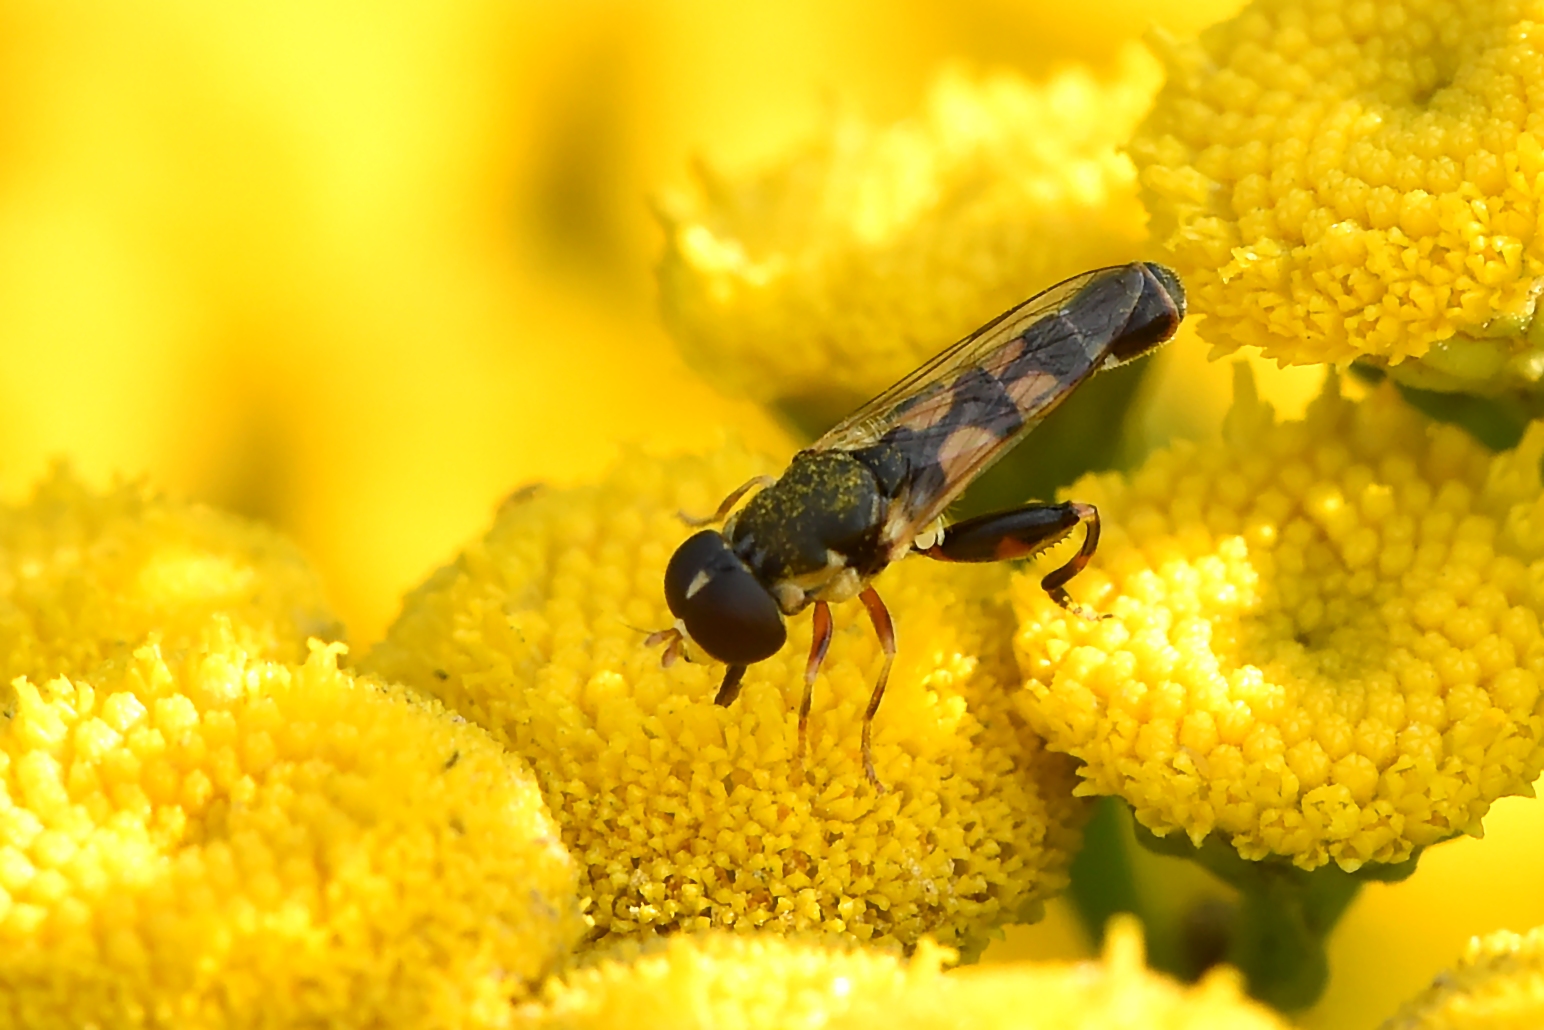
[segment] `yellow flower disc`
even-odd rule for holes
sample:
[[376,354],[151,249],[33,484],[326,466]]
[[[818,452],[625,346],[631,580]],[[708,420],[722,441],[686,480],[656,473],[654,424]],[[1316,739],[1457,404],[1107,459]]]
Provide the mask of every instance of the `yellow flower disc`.
[[1497,547],[1529,562],[1529,577],[1532,589],[1531,600],[1536,607],[1544,608],[1544,490],[1540,486],[1541,469],[1544,465],[1544,421],[1535,421],[1528,426],[1523,438],[1514,450],[1497,456],[1492,464],[1483,495],[1488,510],[1502,515],[1502,526]]
[[1523,935],[1505,931],[1471,939],[1457,967],[1440,974],[1426,991],[1406,1004],[1382,1026],[1382,1030],[1535,1030],[1544,1024],[1544,928],[1537,928]]
[[86,489],[65,468],[57,468],[24,506],[0,506],[0,683],[23,674],[41,682],[57,675],[83,675],[106,657],[126,657],[154,631],[167,653],[195,644],[216,614],[227,615],[242,647],[258,656],[285,661],[303,661],[308,637],[335,638],[343,632],[325,601],[318,576],[295,546],[272,529],[203,506],[167,501],[139,485],[121,485],[101,495]]
[[398,688],[355,679],[335,666],[342,645],[317,646],[303,667],[256,660],[236,645],[228,629],[217,624],[210,643],[171,659],[151,644],[84,677],[9,685],[0,726],[0,1025],[19,1027],[435,1027],[497,1025],[582,933],[574,870],[529,773],[481,730]]
[[771,934],[682,933],[641,947],[621,948],[548,983],[541,1002],[519,1007],[514,1025],[539,1030],[698,1030],[779,1030],[823,1027],[865,996],[894,997],[912,978],[936,983],[942,964],[954,956],[924,939],[909,962],[890,952],[835,943],[794,940]]
[[1040,899],[1062,888],[1082,806],[1071,797],[1070,762],[1049,754],[1014,712],[1006,687],[1015,680],[1004,570],[908,562],[885,572],[875,584],[895,616],[900,652],[874,728],[875,762],[888,793],[877,794],[864,777],[859,752],[860,721],[881,663],[877,638],[858,602],[833,606],[835,636],[815,689],[803,778],[793,770],[797,715],[812,628],[808,614],[789,619],[789,642],[779,654],[750,668],[740,697],[727,708],[712,703],[725,667],[705,658],[661,668],[661,650],[644,645],[647,630],[672,625],[661,587],[666,560],[690,532],[677,512],[709,513],[733,488],[772,467],[731,446],[703,458],[660,460],[634,455],[599,485],[566,491],[539,490],[506,503],[489,533],[408,597],[403,613],[365,667],[436,694],[531,762],[581,873],[598,937],[726,927],[824,931],[910,944],[925,934],[972,949],[1000,922],[1036,916]]
[[1013,585],[1021,622],[1016,646],[1027,681],[1021,709],[1052,746],[1082,759],[1080,793],[1121,795],[1143,825],[1160,835],[1180,830],[1197,843],[1215,831],[1249,860],[1281,855],[1308,870],[1332,860],[1351,871],[1368,862],[1400,862],[1416,849],[1458,833],[1477,834],[1491,801],[1506,794],[1528,794],[1544,763],[1540,686],[1544,655],[1533,576],[1522,560],[1497,548],[1502,518],[1490,508],[1508,477],[1490,483],[1491,457],[1457,428],[1432,426],[1386,386],[1359,404],[1342,399],[1333,385],[1300,422],[1277,424],[1245,379],[1222,442],[1159,451],[1134,474],[1087,477],[1067,493],[1100,507],[1106,531],[1092,566],[1072,583],[1073,594],[1108,618],[1084,622],[1047,601],[1034,575],[1020,574]]
[[781,402],[817,423],[832,421],[920,365],[924,359],[1045,286],[1080,271],[1137,257],[1146,233],[1132,162],[1118,150],[1145,111],[1159,83],[1157,63],[1132,43],[1110,82],[1077,67],[1035,84],[1007,74],[976,80],[951,72],[938,79],[918,116],[883,129],[839,116],[816,143],[762,174],[725,181],[703,169],[702,202],[675,199],[666,203],[667,249],[659,275],[666,319],[691,362],[724,390],[763,402]]
[[530,1003],[517,1010],[516,1025],[534,1030],[600,1030],[611,1027],[753,1030],[796,1027],[852,1028],[892,1027],[896,1030],[941,1030],[958,1027],[1040,1030],[1285,1030],[1286,1024],[1266,1008],[1245,998],[1234,971],[1220,968],[1189,988],[1147,970],[1139,924],[1128,916],[1112,921],[1101,961],[1071,963],[1012,963],[944,972],[953,955],[924,939],[909,963],[875,950],[842,949],[762,935],[736,936],[713,933],[675,936],[630,958],[608,957],[550,983],[541,1004]]
[[1544,19],[1544,3],[1534,0],[1463,3],[1421,0],[1257,0],[1229,21],[1205,31],[1197,43],[1168,47],[1169,81],[1131,146],[1154,217],[1154,230],[1185,282],[1203,336],[1223,353],[1249,343],[1288,363],[1339,362],[1363,355],[1392,365],[1424,356],[1418,380],[1425,385],[1470,388],[1500,382],[1537,381],[1544,372],[1544,328],[1534,328],[1535,299],[1544,269],[1544,237],[1536,229],[1544,185],[1540,90],[1544,88],[1544,52],[1533,24]]
[[888,998],[876,991],[863,994],[849,1010],[823,1025],[832,1030],[860,1030],[879,1026],[892,1030],[947,1030],[964,1026],[977,1030],[1257,1030],[1287,1030],[1288,1024],[1266,1007],[1247,998],[1235,970],[1219,966],[1190,987],[1147,969],[1140,925],[1132,916],[1120,916],[1110,922],[1101,961],[1072,963],[1013,963],[965,968],[941,975],[913,969],[904,987]]

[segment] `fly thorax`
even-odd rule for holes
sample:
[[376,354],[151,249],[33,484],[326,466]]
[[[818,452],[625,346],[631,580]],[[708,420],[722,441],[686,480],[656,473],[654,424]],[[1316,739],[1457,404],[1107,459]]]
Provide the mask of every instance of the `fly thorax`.
[[839,603],[856,597],[866,585],[866,580],[856,568],[844,567],[834,572],[823,584],[815,595],[817,599],[832,603]]
[[844,451],[798,453],[781,479],[752,498],[737,516],[728,534],[731,546],[776,597],[778,583],[788,583],[810,598],[823,597],[830,581],[853,568],[866,577],[884,565],[878,549],[886,502],[871,470]]

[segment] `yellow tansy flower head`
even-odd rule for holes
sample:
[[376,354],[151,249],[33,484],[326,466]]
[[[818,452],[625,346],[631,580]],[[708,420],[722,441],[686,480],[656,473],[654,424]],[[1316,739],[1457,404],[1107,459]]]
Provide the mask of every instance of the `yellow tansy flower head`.
[[901,991],[888,998],[876,993],[862,996],[850,1010],[827,1024],[833,1030],[882,1026],[896,1030],[943,1030],[956,1027],[1012,1030],[1286,1030],[1287,1024],[1269,1009],[1246,998],[1235,970],[1219,966],[1190,987],[1148,970],[1139,922],[1123,915],[1109,924],[1101,961],[1072,963],[1015,963],[971,967],[940,975],[914,971]]
[[1424,356],[1418,382],[1451,388],[1540,379],[1544,357],[1533,315],[1544,261],[1544,238],[1536,230],[1544,185],[1544,108],[1537,99],[1544,84],[1544,55],[1534,23],[1544,19],[1538,0],[1462,3],[1399,0],[1258,0],[1234,18],[1203,33],[1195,44],[1169,46],[1169,80],[1132,146],[1148,194],[1156,232],[1184,280],[1203,335],[1223,353],[1249,343],[1288,363],[1337,362],[1362,356],[1391,365]]
[[1333,383],[1301,422],[1278,424],[1244,379],[1223,441],[1159,451],[1132,476],[1089,476],[1068,492],[1100,507],[1106,533],[1092,566],[1073,583],[1075,594],[1109,618],[1089,624],[1048,603],[1029,574],[1014,582],[1021,625],[1016,645],[1027,680],[1022,710],[1050,744],[1083,760],[1081,792],[1123,796],[1141,823],[1160,835],[1180,830],[1197,843],[1215,831],[1248,860],[1280,855],[1309,870],[1332,860],[1345,869],[1405,860],[1413,850],[1458,833],[1477,833],[1490,803],[1504,794],[1527,794],[1544,761],[1540,690],[1544,646],[1532,576],[1522,561],[1497,549],[1501,519],[1490,512],[1490,457],[1453,426],[1432,426],[1386,386],[1359,404],[1341,398]]
[[1498,548],[1529,562],[1529,575],[1532,586],[1532,600],[1536,606],[1544,606],[1544,489],[1540,489],[1541,470],[1544,466],[1544,421],[1535,421],[1528,426],[1522,439],[1514,450],[1497,456],[1491,465],[1482,496],[1486,508],[1502,518]]
[[1145,111],[1160,81],[1156,62],[1133,43],[1110,82],[1075,67],[1036,85],[1006,74],[976,80],[953,72],[937,80],[920,115],[884,129],[837,117],[817,144],[763,174],[729,182],[704,171],[701,203],[678,198],[666,204],[667,248],[660,273],[665,318],[691,361],[723,389],[764,402],[776,402],[816,423],[829,423],[917,366],[936,351],[1043,287],[1085,269],[1132,259],[1146,233],[1131,160],[1116,151]]
[[893,953],[827,939],[822,942],[791,939],[771,934],[734,934],[712,931],[678,935],[644,945],[618,948],[548,983],[541,1003],[528,1003],[518,1010],[515,1026],[543,1030],[611,1030],[622,1026],[639,1030],[780,1030],[797,1027],[824,1027],[864,997],[893,998],[912,978],[936,983],[942,966],[953,954],[924,939],[909,962]]
[[516,1024],[540,1030],[584,1030],[618,1026],[754,1030],[793,1027],[866,1028],[882,1026],[906,1030],[939,1030],[960,1026],[1043,1030],[1284,1030],[1286,1024],[1264,1007],[1245,999],[1234,972],[1220,968],[1190,988],[1147,970],[1139,925],[1128,916],[1112,922],[1101,961],[1073,963],[1017,963],[944,971],[952,955],[925,940],[908,962],[886,953],[787,940],[768,935],[681,934],[630,959],[608,957],[549,984],[542,1003],[522,1006]]
[[860,724],[882,655],[860,604],[834,606],[835,637],[815,687],[803,777],[793,770],[797,714],[812,626],[808,616],[790,619],[787,647],[750,668],[739,698],[727,708],[712,703],[724,666],[700,660],[662,668],[659,649],[644,646],[645,631],[672,624],[661,589],[666,562],[689,532],[677,512],[708,513],[734,488],[772,466],[733,446],[707,456],[661,460],[635,455],[595,487],[537,491],[506,503],[489,533],[412,594],[387,639],[366,658],[367,668],[433,692],[528,759],[577,859],[598,937],[718,927],[826,930],[909,945],[928,932],[946,943],[976,948],[993,925],[1033,915],[1040,899],[1062,887],[1080,809],[1071,796],[1070,762],[1048,754],[1014,711],[1006,686],[1015,680],[1003,570],[902,563],[877,581],[899,631],[899,656],[874,727],[876,771],[889,792],[879,795],[866,780],[859,756]]
[[355,679],[335,666],[342,645],[320,646],[301,667],[253,659],[218,625],[210,644],[171,661],[154,644],[79,678],[14,682],[0,727],[0,1022],[8,1026],[457,1026],[497,1024],[581,933],[574,869],[528,771],[480,730],[401,689]]
[[325,601],[318,576],[297,549],[274,530],[203,506],[167,501],[137,483],[94,494],[61,466],[42,482],[26,505],[0,506],[0,683],[24,674],[42,682],[55,676],[83,674],[104,658],[128,656],[153,630],[168,653],[195,643],[217,613],[225,615],[245,648],[262,657],[295,662],[305,658],[307,637],[336,638],[342,630]]
[[1544,928],[1537,928],[1523,935],[1505,931],[1472,939],[1456,968],[1439,975],[1428,989],[1402,1007],[1400,1012],[1383,1024],[1382,1030],[1533,1030],[1544,1025]]

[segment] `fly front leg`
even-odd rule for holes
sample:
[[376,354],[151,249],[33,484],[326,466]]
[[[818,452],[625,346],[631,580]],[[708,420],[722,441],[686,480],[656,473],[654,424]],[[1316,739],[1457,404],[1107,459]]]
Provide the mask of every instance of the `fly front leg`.
[[714,700],[715,705],[728,706],[736,699],[741,690],[743,677],[747,669],[747,665],[739,664],[731,664],[726,667],[725,674]]
[[1019,508],[979,516],[946,526],[941,541],[917,552],[937,560],[955,562],[987,562],[1032,557],[1064,539],[1080,524],[1087,524],[1083,544],[1069,561],[1043,577],[1041,586],[1058,605],[1083,618],[1092,620],[1100,617],[1073,602],[1064,586],[1087,565],[1097,548],[1100,532],[1100,519],[1095,506],[1078,502],[1060,504],[1031,503]]

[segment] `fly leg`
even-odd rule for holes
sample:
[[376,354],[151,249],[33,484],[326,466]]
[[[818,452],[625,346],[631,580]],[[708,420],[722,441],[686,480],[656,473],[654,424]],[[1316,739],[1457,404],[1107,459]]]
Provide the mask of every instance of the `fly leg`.
[[765,488],[775,482],[775,477],[764,475],[753,478],[729,494],[721,503],[718,509],[708,517],[695,517],[679,511],[678,515],[689,527],[698,528],[723,521],[739,500],[752,489],[759,487]]
[[885,691],[889,674],[896,652],[896,639],[893,622],[886,607],[875,590],[870,586],[859,595],[873,623],[885,656],[881,671],[863,718],[861,736],[861,751],[865,775],[878,793],[885,793],[887,789],[879,780],[874,766],[872,752],[872,724]]
[[812,701],[813,687],[818,671],[826,656],[832,637],[832,623],[828,603],[824,601],[816,601],[813,608],[812,642],[805,674],[804,690],[798,716],[797,740],[793,768],[795,783],[803,780],[803,765],[806,749],[808,720]]
[[728,706],[736,699],[741,690],[743,677],[747,669],[747,665],[739,664],[730,664],[726,668],[724,677],[714,699],[714,703],[720,706]]
[[1078,502],[1060,504],[1031,503],[1015,509],[978,516],[946,527],[941,540],[917,552],[938,560],[954,562],[988,562],[1030,557],[1043,551],[1066,537],[1081,523],[1087,526],[1082,545],[1069,561],[1043,577],[1041,586],[1058,605],[1083,618],[1093,620],[1098,616],[1072,601],[1064,586],[1087,565],[1097,548],[1100,532],[1100,519],[1095,506]]

